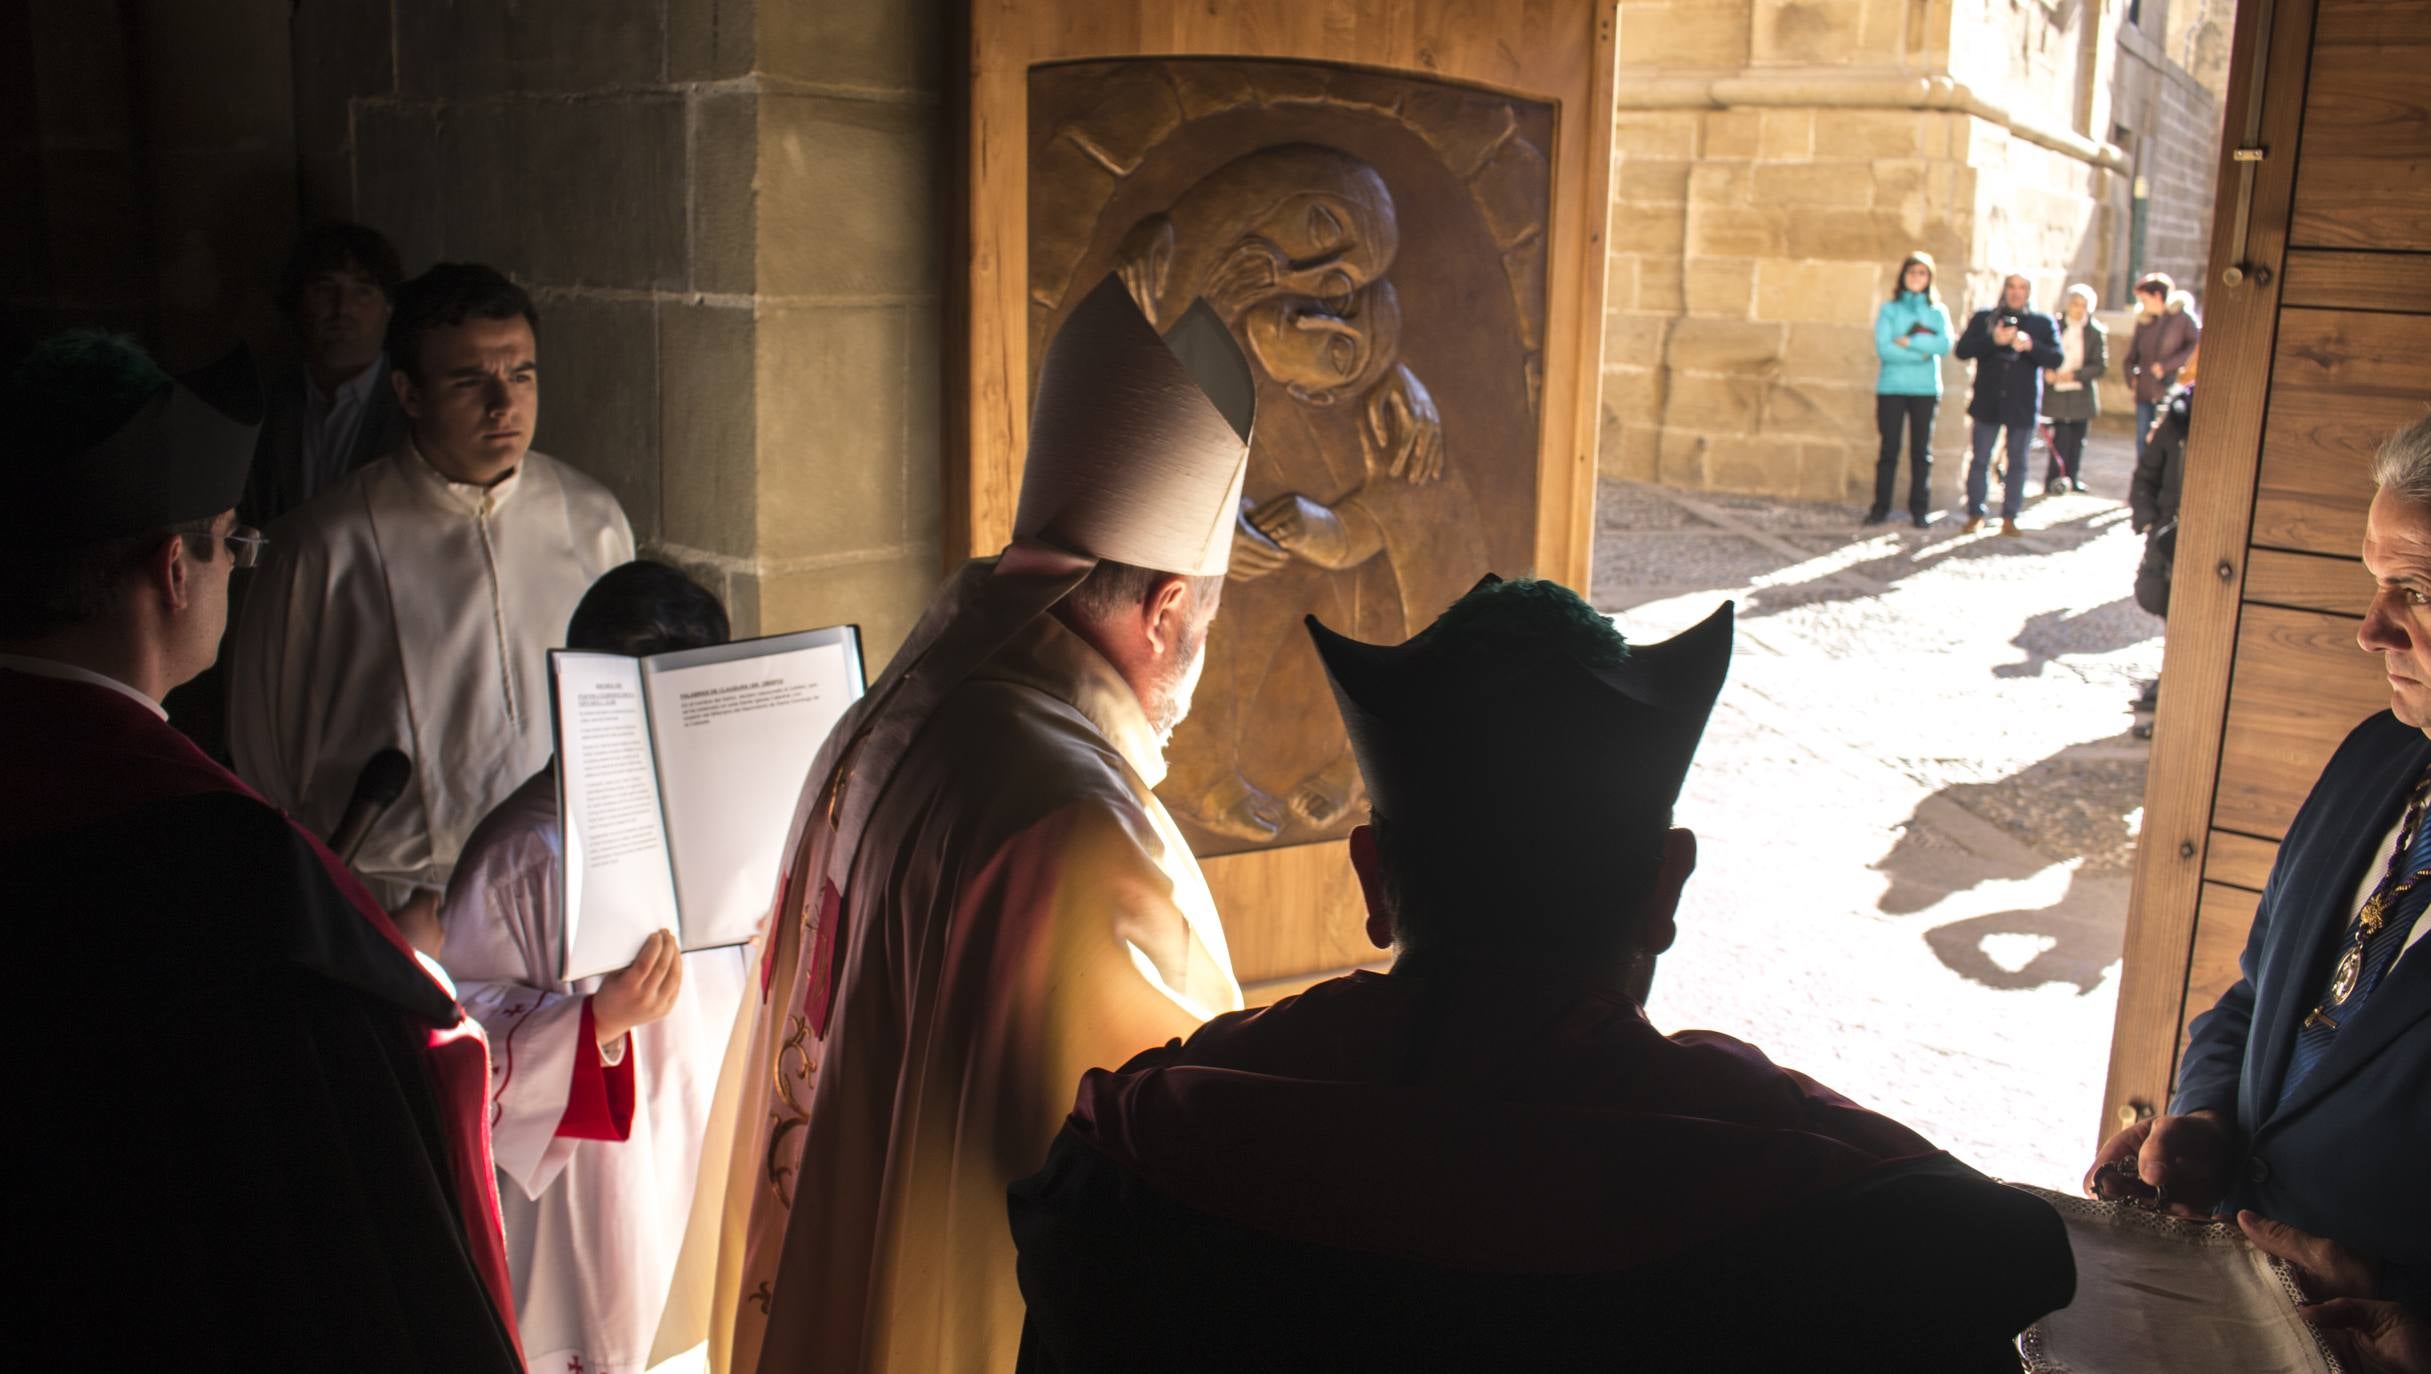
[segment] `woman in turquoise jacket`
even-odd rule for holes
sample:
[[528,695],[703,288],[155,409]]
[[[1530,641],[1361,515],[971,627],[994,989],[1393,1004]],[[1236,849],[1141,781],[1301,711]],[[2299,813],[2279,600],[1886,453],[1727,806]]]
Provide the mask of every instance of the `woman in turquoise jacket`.
[[1902,262],[1893,295],[1877,312],[1874,337],[1878,356],[1877,419],[1881,439],[1873,503],[1863,523],[1874,525],[1887,520],[1896,483],[1902,424],[1907,428],[1910,451],[1909,513],[1916,528],[1929,527],[1930,436],[1941,390],[1940,359],[1952,350],[1951,321],[1934,285],[1935,261],[1919,248]]

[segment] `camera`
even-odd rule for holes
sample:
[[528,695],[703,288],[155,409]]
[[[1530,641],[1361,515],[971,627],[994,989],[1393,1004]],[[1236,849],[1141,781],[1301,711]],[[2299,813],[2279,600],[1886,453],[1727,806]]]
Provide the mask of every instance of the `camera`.
[[1995,326],[2003,326],[2014,329],[2021,327],[2025,317],[2023,312],[2008,310],[2003,309],[1996,314],[1994,321]]

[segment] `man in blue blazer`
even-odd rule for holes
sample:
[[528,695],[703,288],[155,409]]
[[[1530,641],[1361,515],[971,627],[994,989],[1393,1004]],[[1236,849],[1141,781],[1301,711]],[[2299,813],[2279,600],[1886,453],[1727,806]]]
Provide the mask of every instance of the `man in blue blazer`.
[[[2242,978],[2192,1025],[2170,1114],[2123,1131],[2104,1146],[2088,1185],[2128,1168],[2182,1209],[2247,1209],[2310,1235],[2295,1238],[2255,1216],[2240,1218],[2266,1249],[2302,1248],[2312,1297],[2395,1301],[2389,1320],[2423,1322],[2431,1308],[2431,939],[2431,705],[2431,417],[2393,437],[2378,455],[2362,560],[2379,587],[2357,636],[2363,649],[2380,655],[2391,686],[2392,708],[2357,725],[2328,764],[2282,842],[2241,959]],[[2431,1349],[2431,1335],[2416,1325],[2414,1356]]]

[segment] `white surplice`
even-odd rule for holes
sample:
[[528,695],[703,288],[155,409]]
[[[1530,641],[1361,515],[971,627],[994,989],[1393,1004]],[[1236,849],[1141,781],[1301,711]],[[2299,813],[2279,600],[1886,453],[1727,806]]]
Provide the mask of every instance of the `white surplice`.
[[630,525],[613,495],[601,484],[535,451],[510,476],[487,488],[449,481],[409,444],[272,525],[267,559],[248,592],[231,657],[230,742],[238,774],[307,827],[326,837],[340,821],[364,763],[384,746],[400,748],[413,762],[413,783],[372,830],[353,865],[392,907],[418,887],[441,889],[473,825],[548,758],[552,749],[545,650],[563,644],[567,620],[594,579],[635,554]]
[[[556,979],[563,930],[561,846],[554,767],[528,780],[479,825],[463,850],[445,901],[443,962],[492,1043],[492,1133],[520,1330],[531,1369],[602,1374],[705,1368],[705,1322],[674,1341],[674,1356],[651,1365],[700,1181],[721,1069],[750,976],[750,955],[740,947],[687,953],[679,996],[666,1018],[634,1029],[620,1050],[632,1058],[636,1089],[629,1133],[624,1140],[571,1139],[558,1135],[578,1055],[602,1053],[582,1037],[583,1005],[602,979],[565,983]],[[723,1182],[722,1149],[709,1188]]]
[[989,559],[966,565],[944,589],[887,670],[829,736],[797,814],[784,901],[770,930],[772,975],[746,1060],[720,1270],[725,1326],[711,1340],[736,1374],[798,1370],[1011,1370],[1024,1316],[1005,1201],[1008,1184],[1038,1168],[1087,1068],[1114,1065],[1243,1003],[1213,900],[1186,842],[1152,790],[1165,772],[1162,745],[1131,689],[1102,655],[1042,610],[1073,581],[997,572]]

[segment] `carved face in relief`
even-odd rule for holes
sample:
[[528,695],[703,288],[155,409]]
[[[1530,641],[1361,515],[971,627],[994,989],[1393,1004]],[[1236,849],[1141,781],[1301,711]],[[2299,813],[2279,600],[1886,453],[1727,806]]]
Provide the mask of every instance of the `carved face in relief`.
[[1259,367],[1305,404],[1328,405],[1341,396],[1359,394],[1396,358],[1401,316],[1396,295],[1389,282],[1377,281],[1336,301],[1298,296],[1273,296],[1252,306],[1241,319],[1242,332]]
[[1219,256],[1208,268],[1200,289],[1225,318],[1234,319],[1256,302],[1278,295],[1304,296],[1335,307],[1388,270],[1399,245],[1393,201],[1380,175],[1365,163],[1338,150],[1310,145],[1279,145],[1245,155],[1211,173],[1177,203],[1171,215],[1186,235],[1197,223],[1218,229]]

